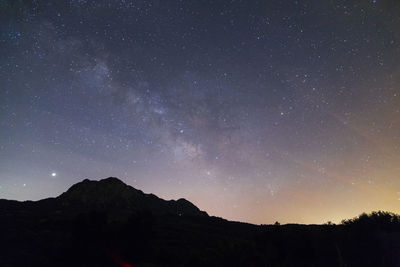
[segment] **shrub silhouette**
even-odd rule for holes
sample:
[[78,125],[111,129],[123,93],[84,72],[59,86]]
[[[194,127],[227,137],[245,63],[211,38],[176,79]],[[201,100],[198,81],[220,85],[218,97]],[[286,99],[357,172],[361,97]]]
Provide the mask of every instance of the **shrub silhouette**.
[[400,229],[400,216],[394,213],[382,211],[375,211],[369,214],[363,213],[355,218],[342,221],[342,224],[348,226],[365,230],[382,230],[387,231],[396,230]]

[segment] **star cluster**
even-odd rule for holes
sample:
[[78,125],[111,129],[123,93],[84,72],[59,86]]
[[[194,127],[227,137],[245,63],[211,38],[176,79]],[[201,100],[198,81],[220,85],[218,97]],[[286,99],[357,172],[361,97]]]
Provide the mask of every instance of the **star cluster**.
[[0,198],[25,200],[56,196],[72,184],[86,178],[97,179],[115,175],[135,187],[167,199],[185,197],[210,214],[232,219],[257,223],[285,222],[318,223],[352,217],[362,212],[381,209],[400,213],[400,3],[394,0],[358,1],[274,1],[120,0],[20,1],[6,0],[0,3]]

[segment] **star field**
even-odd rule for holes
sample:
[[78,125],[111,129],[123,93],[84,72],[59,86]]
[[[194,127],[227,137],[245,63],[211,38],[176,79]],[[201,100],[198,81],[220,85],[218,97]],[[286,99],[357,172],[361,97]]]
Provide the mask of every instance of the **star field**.
[[212,1],[178,0],[170,1],[120,0],[20,1],[4,0],[0,5],[0,198],[34,200],[57,195],[84,178],[97,179],[114,176],[137,188],[167,199],[185,197],[210,214],[230,219],[258,223],[287,222],[310,223],[337,222],[365,211],[382,210],[400,213],[400,3],[394,0],[354,1]]

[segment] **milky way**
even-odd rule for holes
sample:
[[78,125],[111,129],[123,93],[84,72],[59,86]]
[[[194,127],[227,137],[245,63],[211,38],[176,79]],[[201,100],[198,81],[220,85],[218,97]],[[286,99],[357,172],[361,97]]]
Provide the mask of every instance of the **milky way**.
[[210,214],[230,219],[258,223],[285,222],[320,223],[352,217],[364,211],[381,210],[400,212],[400,2],[395,0],[357,1],[196,1],[140,1],[116,0],[24,1],[4,0],[0,5],[0,198],[34,200],[57,195],[84,178],[97,179],[114,176],[137,188],[167,199],[185,197]]

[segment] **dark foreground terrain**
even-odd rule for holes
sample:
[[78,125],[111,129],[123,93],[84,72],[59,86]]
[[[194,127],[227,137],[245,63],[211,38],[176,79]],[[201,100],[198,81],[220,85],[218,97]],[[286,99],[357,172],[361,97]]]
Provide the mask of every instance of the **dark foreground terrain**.
[[340,225],[264,225],[260,226],[228,221],[220,218],[210,217],[187,200],[166,201],[128,186],[116,178],[108,178],[97,182],[86,180],[73,186],[65,193],[57,197],[34,202],[23,202],[0,200],[0,266],[134,266],[138,267],[153,266],[344,266],[400,266],[400,217],[391,213],[377,212],[347,221]]

